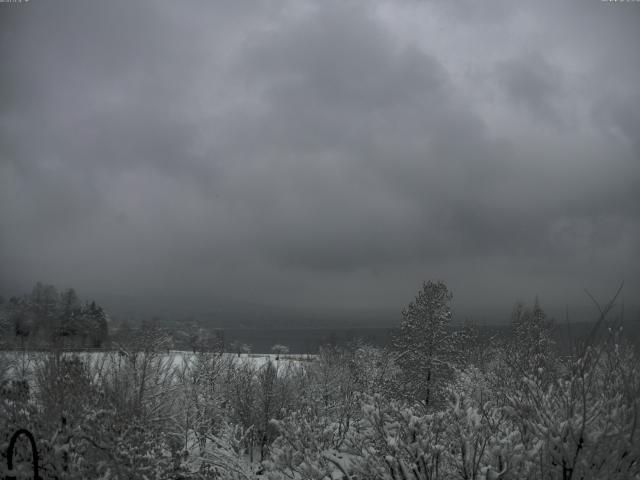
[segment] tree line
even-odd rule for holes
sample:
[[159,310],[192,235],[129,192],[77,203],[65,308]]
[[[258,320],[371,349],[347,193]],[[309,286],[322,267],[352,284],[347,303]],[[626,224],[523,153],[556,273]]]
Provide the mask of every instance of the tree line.
[[16,346],[35,348],[61,344],[67,347],[82,347],[99,348],[107,340],[109,333],[109,317],[103,308],[94,302],[82,302],[73,288],[58,291],[53,285],[45,285],[39,282],[33,288],[31,293],[20,297],[13,296],[6,301],[0,297],[0,337],[5,347]]

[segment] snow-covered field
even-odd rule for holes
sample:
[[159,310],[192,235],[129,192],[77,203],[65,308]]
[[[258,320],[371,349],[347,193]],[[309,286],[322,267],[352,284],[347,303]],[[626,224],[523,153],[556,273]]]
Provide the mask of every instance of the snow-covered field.
[[[30,377],[36,365],[46,359],[50,352],[17,350],[0,352],[0,379],[21,378]],[[305,363],[314,361],[317,356],[312,354],[246,354],[224,353],[222,359],[236,363],[249,363],[253,366],[258,368],[263,366],[269,362],[273,362],[275,366],[280,367],[298,366]],[[67,358],[78,357],[88,366],[97,369],[102,369],[120,360],[129,353],[121,351],[83,351],[73,352],[69,351],[61,354]],[[174,368],[178,370],[194,360],[197,354],[187,351],[171,350],[158,355],[158,360],[168,362]]]

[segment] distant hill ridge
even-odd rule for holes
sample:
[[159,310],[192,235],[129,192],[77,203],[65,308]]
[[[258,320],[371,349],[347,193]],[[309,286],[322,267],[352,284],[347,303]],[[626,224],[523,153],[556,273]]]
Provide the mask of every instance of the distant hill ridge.
[[[394,327],[338,326],[339,327],[279,328],[223,328],[215,329],[222,332],[227,346],[234,344],[244,344],[249,345],[253,353],[269,353],[273,345],[278,344],[286,345],[292,353],[315,353],[321,345],[328,344],[344,346],[360,342],[382,347],[389,346]],[[594,326],[594,322],[580,322],[568,325],[556,323],[554,329],[554,339],[561,351],[568,351],[589,334]],[[495,337],[499,339],[507,339],[511,333],[511,325],[486,325],[478,327],[480,337],[485,340]],[[640,346],[640,322],[628,322],[623,325],[623,336]],[[600,330],[600,336],[606,335],[608,324],[604,324]],[[455,330],[461,326],[453,326]]]

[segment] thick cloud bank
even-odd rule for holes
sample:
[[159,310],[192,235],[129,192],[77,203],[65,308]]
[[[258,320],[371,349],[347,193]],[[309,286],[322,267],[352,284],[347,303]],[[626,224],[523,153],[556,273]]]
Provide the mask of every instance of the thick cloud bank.
[[599,2],[442,2],[384,1],[197,2],[43,1],[0,4],[2,74],[0,78],[0,293],[16,293],[38,280],[99,292],[241,300],[308,307],[374,306],[399,308],[413,296],[423,279],[438,278],[448,281],[458,301],[470,307],[505,304],[537,294],[552,303],[571,301],[586,287],[605,295],[625,279],[628,302],[640,288],[640,56],[640,4]]

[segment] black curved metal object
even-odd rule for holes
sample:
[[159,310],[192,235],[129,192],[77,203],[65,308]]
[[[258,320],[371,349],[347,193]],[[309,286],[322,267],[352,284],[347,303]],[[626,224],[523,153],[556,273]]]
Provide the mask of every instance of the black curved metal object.
[[[11,437],[7,453],[7,465],[9,472],[13,472],[13,455],[16,441],[20,435],[25,435],[30,442],[32,451],[32,458],[33,464],[34,480],[42,480],[38,473],[39,469],[38,464],[38,454],[35,440],[31,432],[25,429],[19,429]],[[4,480],[17,480],[17,477],[13,475],[7,475]]]

